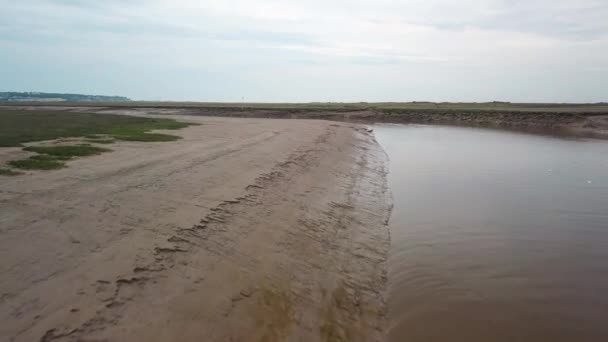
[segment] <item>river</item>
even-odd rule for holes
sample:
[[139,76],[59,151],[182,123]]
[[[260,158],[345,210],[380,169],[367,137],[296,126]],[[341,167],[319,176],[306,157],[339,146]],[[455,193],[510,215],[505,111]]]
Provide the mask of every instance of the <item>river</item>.
[[390,157],[389,182],[395,206],[390,223],[391,247],[389,262],[389,315],[391,320],[390,341],[608,341],[608,141],[557,138],[485,129],[439,126],[401,125],[379,125],[374,127],[377,139]]

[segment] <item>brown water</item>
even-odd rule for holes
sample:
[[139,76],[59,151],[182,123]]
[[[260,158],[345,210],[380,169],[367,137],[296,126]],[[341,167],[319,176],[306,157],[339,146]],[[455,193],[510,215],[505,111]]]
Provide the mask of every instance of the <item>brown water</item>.
[[570,140],[490,130],[451,127],[382,125],[375,128],[376,136],[391,159],[389,180],[395,205],[391,221],[390,291],[391,341],[608,341],[608,141]]

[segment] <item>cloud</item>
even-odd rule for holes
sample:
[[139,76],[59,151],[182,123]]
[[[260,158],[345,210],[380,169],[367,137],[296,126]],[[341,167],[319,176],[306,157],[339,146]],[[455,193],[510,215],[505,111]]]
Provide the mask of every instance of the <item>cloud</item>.
[[[338,0],[330,1],[260,0],[256,1],[234,0],[152,0],[106,1],[33,0],[25,2],[7,2],[0,13],[0,59],[0,88],[13,89],[12,84],[29,84],[28,89],[37,89],[35,75],[17,75],[14,70],[45,70],[58,76],[56,82],[49,78],[45,86],[66,89],[77,84],[96,84],[98,93],[117,93],[112,86],[133,97],[156,98],[158,93],[152,85],[143,85],[130,75],[150,80],[148,73],[162,74],[169,80],[197,86],[200,81],[218,97],[217,89],[226,89],[225,98],[231,98],[230,89],[244,87],[260,100],[284,100],[288,98],[306,98],[312,100],[328,94],[314,86],[320,83],[336,85],[333,99],[352,98],[356,100],[407,100],[444,99],[463,96],[460,100],[558,100],[566,96],[573,99],[595,99],[601,97],[607,81],[588,72],[607,68],[608,38],[608,4],[603,0],[403,0]],[[513,90],[512,82],[523,82],[534,74],[545,87],[528,88],[528,94]],[[221,100],[202,96],[198,90],[181,89],[173,93],[176,98]],[[567,82],[577,79],[580,83],[570,95],[561,87],[555,92],[556,76]],[[58,70],[79,72],[63,83]],[[103,70],[120,81],[98,81]],[[287,82],[294,92],[276,83],[277,79]],[[489,84],[485,88],[472,84],[481,80]],[[578,72],[588,80],[568,76]],[[296,82],[286,81],[288,76],[299,77]],[[163,87],[163,93],[172,93],[170,87]],[[458,86],[453,86],[454,76],[459,78]],[[488,86],[495,90],[488,94]]]

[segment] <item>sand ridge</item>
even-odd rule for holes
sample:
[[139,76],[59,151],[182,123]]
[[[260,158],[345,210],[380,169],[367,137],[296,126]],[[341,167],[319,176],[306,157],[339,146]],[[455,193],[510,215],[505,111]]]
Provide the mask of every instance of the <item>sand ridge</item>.
[[127,341],[291,341],[383,341],[386,323],[385,286],[389,234],[386,222],[390,213],[390,194],[386,185],[387,157],[364,126],[323,121],[243,119],[172,116],[176,119],[201,123],[176,132],[185,139],[169,143],[117,143],[111,153],[69,162],[69,168],[50,172],[34,172],[24,176],[0,180],[0,227],[1,293],[2,340],[19,341],[65,341],[88,340]]

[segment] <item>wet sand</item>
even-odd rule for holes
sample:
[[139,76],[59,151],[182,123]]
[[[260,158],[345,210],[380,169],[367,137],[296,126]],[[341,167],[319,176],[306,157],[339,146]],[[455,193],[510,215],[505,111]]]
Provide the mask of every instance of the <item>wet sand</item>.
[[386,260],[390,240],[386,224],[391,207],[386,180],[387,167],[385,154],[364,126],[326,121],[245,119],[174,116],[172,118],[202,124],[171,132],[185,138],[173,143],[136,143],[122,142],[112,145],[113,152],[68,162],[67,169],[0,178],[0,320],[0,340],[10,341],[383,341],[386,329]]

